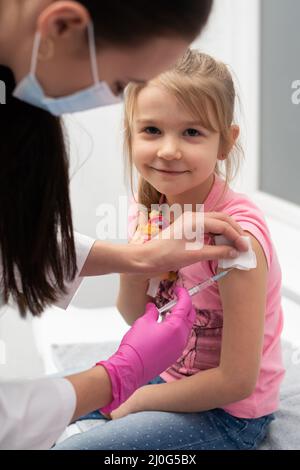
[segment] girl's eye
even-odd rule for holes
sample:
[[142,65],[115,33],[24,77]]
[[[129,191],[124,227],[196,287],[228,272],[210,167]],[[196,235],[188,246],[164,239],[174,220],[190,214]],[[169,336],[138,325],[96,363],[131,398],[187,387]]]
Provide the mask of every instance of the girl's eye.
[[144,131],[145,133],[150,134],[158,134],[160,132],[158,128],[151,126],[150,126],[144,129]]
[[191,129],[187,129],[184,134],[190,137],[195,137],[203,135],[202,133],[195,129],[189,128]]

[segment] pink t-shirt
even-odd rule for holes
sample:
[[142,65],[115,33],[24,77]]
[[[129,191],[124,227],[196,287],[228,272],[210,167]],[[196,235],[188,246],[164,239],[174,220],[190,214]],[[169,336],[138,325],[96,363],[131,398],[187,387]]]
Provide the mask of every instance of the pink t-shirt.
[[[259,375],[254,392],[247,398],[223,407],[225,411],[237,417],[246,418],[257,418],[276,411],[279,404],[279,388],[284,375],[282,360],[280,335],[283,327],[283,316],[281,304],[281,271],[275,250],[263,215],[259,208],[243,194],[238,193],[227,187],[226,192],[222,195],[224,188],[224,180],[216,175],[213,187],[204,203],[204,212],[218,211],[226,213],[234,218],[241,226],[245,230],[249,232],[258,240],[264,251],[268,266],[267,293],[263,349]],[[197,315],[186,347],[181,357],[169,368],[160,375],[165,381],[169,382],[193,375],[202,371],[218,367],[220,360],[223,320],[222,305],[217,283],[192,298]],[[189,288],[216,274],[218,261],[203,261],[179,270],[177,284]],[[172,296],[172,292],[175,285],[168,281],[162,281],[155,300],[158,306],[162,306]]]

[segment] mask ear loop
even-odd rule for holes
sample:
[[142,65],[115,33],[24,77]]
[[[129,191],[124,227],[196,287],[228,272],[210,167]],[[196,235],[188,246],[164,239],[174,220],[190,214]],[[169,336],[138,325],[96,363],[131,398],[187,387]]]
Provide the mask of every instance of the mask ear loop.
[[[88,26],[88,36],[90,55],[91,66],[93,78],[94,83],[97,84],[99,81],[99,77],[97,64],[96,53],[95,37],[94,32],[94,27],[91,21]],[[38,31],[35,36],[33,46],[31,62],[30,71],[31,74],[34,75],[36,70],[38,55],[41,39],[41,33]]]
[[93,79],[95,84],[98,84],[100,80],[99,79],[98,68],[97,64],[96,45],[95,41],[94,26],[92,21],[88,25],[88,37],[89,43],[90,57],[92,73]]
[[38,31],[35,35],[33,46],[32,55],[31,61],[30,72],[31,75],[35,75],[37,63],[39,48],[41,40],[41,33]]

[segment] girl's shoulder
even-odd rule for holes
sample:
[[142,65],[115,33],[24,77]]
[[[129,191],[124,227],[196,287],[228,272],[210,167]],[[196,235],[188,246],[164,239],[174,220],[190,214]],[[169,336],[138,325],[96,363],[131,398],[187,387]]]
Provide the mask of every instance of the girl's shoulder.
[[271,264],[274,252],[274,248],[269,228],[265,216],[263,212],[248,195],[234,190],[228,187],[224,198],[220,201],[216,210],[220,212],[223,212],[232,217],[235,221],[239,223],[243,230],[250,233],[258,240],[264,251],[269,268]]

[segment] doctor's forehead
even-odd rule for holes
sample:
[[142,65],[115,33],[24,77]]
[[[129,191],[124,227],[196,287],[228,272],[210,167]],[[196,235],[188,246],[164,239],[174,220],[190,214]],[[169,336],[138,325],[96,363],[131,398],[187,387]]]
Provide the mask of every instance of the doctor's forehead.
[[[105,74],[118,75],[119,79],[129,78],[136,82],[144,81],[148,81],[154,78],[163,72],[173,67],[176,63],[184,54],[189,45],[186,40],[174,38],[155,38],[143,44],[133,47],[126,47],[119,48],[113,47],[109,47],[101,49],[98,54],[99,62],[99,67]],[[109,66],[109,70],[103,70],[104,65]]]

